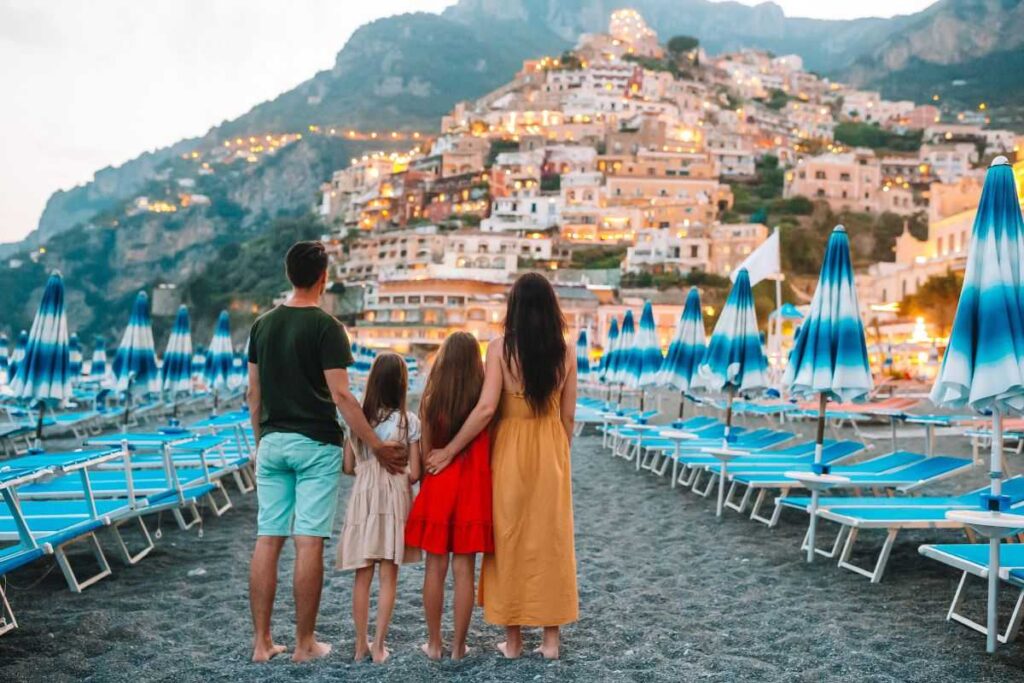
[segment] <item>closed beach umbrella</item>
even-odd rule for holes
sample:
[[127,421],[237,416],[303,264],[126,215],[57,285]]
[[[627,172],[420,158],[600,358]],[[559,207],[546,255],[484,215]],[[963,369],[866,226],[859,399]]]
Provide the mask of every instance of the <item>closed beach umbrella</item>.
[[64,307],[64,287],[61,275],[55,271],[47,281],[44,293],[29,333],[23,356],[19,362],[11,384],[15,396],[25,399],[38,399],[60,401],[68,397],[71,392],[67,325]]
[[245,386],[247,382],[247,371],[246,358],[241,354],[234,354],[231,375],[229,379],[229,386],[233,389]]
[[638,330],[634,339],[632,359],[629,375],[631,385],[641,389],[640,411],[644,411],[645,388],[656,385],[659,379],[663,358],[657,336],[652,305],[650,301],[645,301],[641,314]]
[[115,381],[115,388],[119,391],[127,391],[132,387],[139,387],[143,395],[159,393],[161,386],[151,324],[149,299],[145,292],[139,291],[131,310],[130,317],[112,364]]
[[209,387],[213,391],[229,388],[229,384],[234,357],[231,341],[230,324],[229,316],[227,311],[221,311],[217,321],[211,341],[207,350],[204,376]]
[[590,351],[587,331],[585,328],[580,330],[576,344],[576,356],[577,374],[580,379],[585,379],[589,378],[591,370],[590,365]]
[[600,366],[600,376],[602,380],[610,380],[609,373],[619,335],[619,325],[617,319],[613,317],[610,323],[606,342],[604,346]]
[[[848,238],[845,228],[840,225],[835,228],[828,242],[816,290],[811,303],[809,312],[796,337],[783,380],[793,395],[807,397],[815,394],[820,398],[814,461],[816,473],[822,474],[828,469],[821,466],[827,399],[843,402],[858,400],[866,396],[873,388],[863,324],[860,317]],[[819,491],[813,488],[810,512],[810,529],[808,537],[808,563],[814,559],[817,502]]]
[[162,359],[161,374],[161,383],[163,391],[173,394],[190,392],[192,385],[192,342],[189,316],[187,306],[181,305],[178,310],[170,336]]
[[13,352],[10,357],[8,372],[9,382],[13,382],[14,378],[17,373],[18,366],[24,358],[29,335],[27,330],[21,330],[17,338]]
[[194,379],[202,379],[205,373],[206,359],[206,347],[200,344],[195,346],[195,350],[192,357],[191,371]]
[[676,329],[676,334],[670,345],[659,375],[658,383],[681,392],[679,418],[683,418],[683,411],[685,403],[685,392],[689,391],[698,373],[698,369],[706,350],[706,336],[699,292],[696,287],[692,287],[688,292],[683,311]]
[[0,385],[6,385],[8,381],[9,357],[9,340],[6,334],[0,334]]
[[89,377],[95,379],[102,381],[106,380],[108,371],[108,362],[105,339],[101,336],[95,336],[94,345],[90,366]]
[[81,344],[78,335],[73,333],[69,338],[69,370],[70,376],[73,382],[77,381],[81,377],[82,371],[83,356]]
[[804,316],[793,304],[787,302],[770,314],[770,318],[774,320],[778,318],[785,320],[798,321],[803,320]]
[[628,381],[627,376],[629,371],[635,336],[635,325],[632,310],[627,310],[623,318],[617,345],[614,355],[612,370],[612,380],[621,385]]
[[[962,290],[946,352],[930,396],[934,404],[951,408],[971,408],[977,411],[991,411],[993,418],[990,474],[992,495],[982,500],[986,510],[1004,510],[1008,501],[1001,495],[1003,437],[1002,418],[1005,413],[1020,413],[1024,408],[1024,301],[1022,297],[1024,257],[1024,226],[1012,168],[1004,156],[995,159],[988,171],[974,223]],[[994,535],[990,540],[987,646],[991,653],[996,647],[1000,539]]]

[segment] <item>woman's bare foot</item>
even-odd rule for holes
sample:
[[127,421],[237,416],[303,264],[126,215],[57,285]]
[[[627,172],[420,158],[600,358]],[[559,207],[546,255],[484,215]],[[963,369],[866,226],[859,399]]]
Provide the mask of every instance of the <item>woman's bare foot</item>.
[[463,659],[468,656],[472,649],[464,644],[460,646],[453,645],[451,656],[452,661],[458,661]]
[[428,643],[424,643],[420,648],[425,655],[430,659],[435,661],[440,660],[443,655],[443,649],[440,645],[435,647]]
[[332,647],[330,644],[317,641],[313,641],[310,645],[301,648],[297,646],[292,658],[293,663],[304,662],[326,657],[331,651]]
[[522,645],[520,644],[516,647],[512,647],[506,642],[502,642],[497,645],[497,648],[506,659],[518,659],[522,653]]
[[272,643],[256,645],[253,652],[252,661],[256,663],[264,663],[276,656],[287,652],[287,647],[283,645],[279,645]]
[[355,662],[361,662],[371,655],[371,641],[368,639],[361,643],[357,642],[355,648],[353,660]]
[[541,645],[534,649],[533,652],[541,654],[546,660],[558,660],[560,655],[558,645],[552,646]]
[[370,650],[371,651],[372,661],[376,664],[382,664],[389,658],[390,654],[389,650],[383,645],[377,646],[372,644]]

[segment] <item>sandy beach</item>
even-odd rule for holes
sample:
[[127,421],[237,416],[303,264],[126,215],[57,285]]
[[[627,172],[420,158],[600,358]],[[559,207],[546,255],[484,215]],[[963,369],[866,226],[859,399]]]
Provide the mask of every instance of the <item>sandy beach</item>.
[[[150,557],[131,569],[114,562],[115,575],[77,596],[69,592],[50,559],[9,575],[7,588],[21,627],[0,639],[0,681],[59,681],[376,680],[415,681],[441,675],[454,680],[761,680],[983,681],[1016,679],[1024,666],[1024,647],[1016,642],[987,657],[982,636],[944,620],[959,574],[917,554],[921,542],[961,540],[958,533],[933,531],[902,534],[884,581],[876,586],[822,558],[808,567],[798,549],[807,518],[788,513],[773,531],[731,512],[720,522],[714,517],[713,500],[670,489],[668,480],[634,472],[632,463],[610,457],[590,432],[574,444],[574,478],[582,621],[566,629],[562,661],[548,663],[533,655],[516,662],[502,661],[493,649],[501,630],[483,623],[478,613],[468,641],[475,651],[464,663],[428,663],[417,647],[425,638],[420,599],[421,566],[403,567],[390,643],[393,655],[385,666],[349,663],[354,632],[348,615],[352,576],[329,570],[318,630],[336,648],[328,660],[297,666],[282,658],[262,667],[248,662],[250,631],[245,581],[255,525],[255,497],[232,493],[236,508],[220,519],[207,517],[204,536],[177,530],[168,516],[163,519],[163,537]],[[290,551],[286,550],[274,633],[281,643],[291,643]],[[939,452],[967,455],[965,439],[940,438]],[[983,608],[983,585],[974,580],[969,596],[979,617]],[[945,490],[962,490],[981,480],[983,467],[971,478],[959,478]],[[900,446],[923,449],[923,441],[908,430]],[[879,437],[871,453],[886,452],[889,443]],[[1016,596],[1004,591],[1004,618]],[[532,648],[540,634],[530,633],[527,644]]]

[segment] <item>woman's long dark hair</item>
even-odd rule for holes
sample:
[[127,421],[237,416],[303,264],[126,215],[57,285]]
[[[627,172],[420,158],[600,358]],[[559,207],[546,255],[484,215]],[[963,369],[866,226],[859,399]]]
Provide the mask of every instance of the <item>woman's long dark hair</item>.
[[505,363],[523,384],[525,398],[536,415],[545,410],[552,395],[560,386],[565,376],[567,345],[565,339],[566,324],[553,287],[545,277],[537,273],[527,273],[518,278],[509,293],[504,328],[503,351]]
[[364,416],[371,427],[376,427],[396,411],[399,415],[399,434],[401,439],[407,439],[408,429],[406,413],[406,401],[408,382],[408,371],[404,359],[396,353],[386,352],[376,356],[367,379],[362,408]]

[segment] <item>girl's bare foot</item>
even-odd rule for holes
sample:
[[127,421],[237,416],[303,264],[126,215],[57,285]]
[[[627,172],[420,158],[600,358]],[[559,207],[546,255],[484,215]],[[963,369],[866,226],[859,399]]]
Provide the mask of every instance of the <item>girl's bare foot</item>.
[[532,652],[541,654],[546,660],[555,660],[559,659],[559,647],[556,645],[554,646],[540,645]]
[[497,648],[506,659],[518,659],[522,653],[522,647],[521,643],[514,647],[510,646],[510,644],[506,642],[502,642],[497,645]]
[[372,644],[371,651],[372,661],[376,664],[382,664],[389,658],[390,654],[389,650],[383,645],[377,646]]
[[443,655],[443,650],[441,646],[433,646],[429,643],[424,643],[420,648],[425,655],[430,659],[435,661],[440,660]]
[[309,661],[325,657],[331,652],[332,647],[330,644],[317,641],[313,641],[312,644],[304,647],[297,646],[292,658],[293,663]]
[[452,653],[451,654],[451,659],[454,661],[458,661],[464,659],[473,649],[463,644],[460,646],[453,645]]
[[287,649],[285,645],[279,645],[272,643],[266,644],[255,645],[252,657],[252,661],[256,663],[263,663],[268,661],[277,655],[285,653]]
[[355,662],[361,662],[371,655],[371,643],[369,639],[360,644],[357,642],[355,649],[353,660]]

